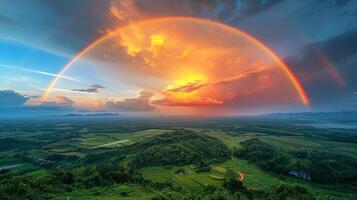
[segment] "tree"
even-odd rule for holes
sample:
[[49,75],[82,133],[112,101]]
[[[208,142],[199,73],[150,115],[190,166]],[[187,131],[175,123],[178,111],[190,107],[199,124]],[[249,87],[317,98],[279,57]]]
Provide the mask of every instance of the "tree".
[[229,169],[225,173],[223,186],[231,191],[236,191],[244,189],[243,183],[240,181],[237,175],[233,170]]

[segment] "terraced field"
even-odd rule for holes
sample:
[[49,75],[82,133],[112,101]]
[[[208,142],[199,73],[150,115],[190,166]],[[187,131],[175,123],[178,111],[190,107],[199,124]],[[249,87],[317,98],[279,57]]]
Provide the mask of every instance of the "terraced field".
[[[135,159],[136,154],[146,149],[145,141],[179,130],[183,130],[193,133],[217,139],[227,146],[232,152],[242,147],[241,142],[256,138],[276,148],[286,152],[293,151],[322,151],[338,153],[342,155],[357,158],[357,145],[352,142],[348,143],[328,138],[333,130],[326,134],[315,128],[301,131],[290,126],[278,126],[264,124],[263,128],[259,125],[252,126],[246,122],[226,128],[231,122],[220,122],[219,126],[201,122],[183,125],[179,123],[170,122],[170,125],[162,125],[162,122],[157,122],[162,128],[151,126],[147,129],[128,123],[117,123],[104,121],[103,125],[93,126],[88,122],[72,123],[68,122],[57,124],[53,130],[49,131],[46,123],[30,124],[38,131],[32,132],[27,132],[21,129],[26,129],[25,125],[21,124],[21,128],[15,131],[0,132],[0,141],[7,146],[0,147],[0,167],[20,164],[8,172],[9,177],[35,174],[44,172],[51,173],[59,169],[74,169],[95,166],[108,162],[129,162]],[[323,185],[285,175],[268,172],[255,164],[246,160],[238,158],[232,154],[231,158],[223,161],[217,161],[210,163],[210,170],[197,173],[198,163],[187,164],[148,166],[138,167],[138,171],[142,174],[144,180],[154,185],[167,184],[179,187],[184,191],[193,192],[202,192],[207,186],[222,187],[227,170],[232,170],[240,178],[244,173],[243,184],[248,190],[265,191],[270,191],[278,184],[301,185],[308,189],[311,193],[322,199],[357,199],[356,193],[349,187],[345,188],[337,185]],[[131,182],[126,182],[121,184],[117,183],[102,186],[83,188],[78,188],[55,194],[49,194],[52,199],[128,199],[149,199],[163,190],[155,189],[155,186],[149,187]],[[190,143],[181,148],[182,143],[177,143],[174,150],[182,149],[179,153],[183,153],[185,148],[190,147]],[[145,145],[137,152],[129,148],[136,144]],[[143,127],[148,122],[141,122]],[[341,134],[342,130],[338,130],[338,134]],[[126,155],[125,151],[131,152]]]

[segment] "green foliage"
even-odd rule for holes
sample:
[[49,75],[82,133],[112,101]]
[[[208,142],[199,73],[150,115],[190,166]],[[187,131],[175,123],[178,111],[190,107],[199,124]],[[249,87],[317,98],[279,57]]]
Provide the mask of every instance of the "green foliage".
[[11,150],[17,149],[18,150],[27,150],[33,148],[38,147],[42,144],[40,142],[36,141],[22,140],[11,138],[0,138],[0,151],[8,150],[12,149]]
[[224,181],[223,186],[229,190],[232,191],[236,191],[244,189],[243,184],[239,179],[236,173],[232,170],[228,169],[225,174],[224,179]]
[[211,165],[205,160],[200,160],[198,164],[197,165],[197,169],[196,167],[195,172],[200,173],[205,172],[209,172],[211,169]]
[[288,174],[290,167],[291,169],[292,162],[291,157],[287,154],[280,151],[274,147],[254,138],[241,142],[242,148],[238,149],[234,151],[234,155],[240,158],[245,159],[256,164],[265,170],[274,172],[278,174]]
[[48,156],[47,155],[46,160],[57,162],[65,161],[66,162],[73,162],[77,160],[78,160],[78,156],[67,156],[59,154],[52,154]]
[[296,170],[303,172],[310,176],[312,181],[324,184],[334,184],[339,183],[339,184],[357,186],[357,161],[351,157],[316,151],[312,152],[307,152],[295,151],[288,153],[280,150],[257,139],[250,139],[240,143],[242,147],[234,151],[234,153],[238,158],[242,158],[254,163],[265,170],[273,172],[278,174],[289,175],[289,172]]
[[357,161],[350,157],[340,155],[336,155],[331,153],[319,152],[314,152],[307,155],[310,162],[308,166],[308,170],[311,176],[312,180],[319,183],[332,184],[340,183],[341,184],[348,184],[352,185],[357,186]]
[[[82,161],[85,164],[94,164],[100,162],[109,162],[107,161],[116,162],[120,162],[127,156],[123,155],[123,152],[118,150],[105,150],[107,151],[98,152],[94,152],[90,154],[86,155]],[[96,151],[98,151],[97,149]]]
[[151,138],[145,141],[135,144],[131,147],[131,151],[139,152],[136,156],[134,162],[139,166],[150,166],[171,165],[169,164],[180,165],[199,163],[205,161],[210,162],[214,162],[227,160],[230,156],[230,151],[227,146],[217,139],[204,135],[185,130],[180,130],[170,133],[165,133]]
[[[68,199],[140,199],[150,199],[153,195],[163,199],[187,200],[240,199],[313,199],[312,195],[304,188],[288,184],[301,183],[320,199],[356,199],[356,133],[347,129],[322,129],[305,126],[297,126],[281,121],[241,119],[230,118],[222,120],[195,120],[182,122],[159,120],[155,121],[147,120],[108,120],[62,120],[50,121],[4,122],[0,123],[0,167],[16,164],[22,164],[22,166],[0,172],[0,199]],[[330,185],[326,186],[288,177],[290,170],[306,173],[311,176],[311,181]],[[243,182],[247,188],[239,189],[236,174],[227,171],[226,169],[243,172],[247,174]],[[123,145],[116,145],[92,149],[92,147],[119,140],[131,140]],[[238,148],[234,153],[245,160],[237,159],[227,160],[231,156],[224,143],[230,148]],[[168,131],[177,130],[177,127],[188,128],[166,135]],[[191,128],[205,134],[186,131]],[[137,171],[135,166],[139,167],[145,178]],[[259,141],[249,141],[250,138],[259,138]],[[242,141],[247,141],[246,145],[238,144]],[[219,166],[226,170],[215,170]],[[219,164],[215,161],[226,161]],[[273,186],[280,183],[286,184]],[[125,161],[130,162],[124,165]]]
[[308,192],[305,188],[297,185],[287,185],[283,184],[275,187],[268,191],[262,191],[250,190],[243,188],[238,191],[227,190],[226,188],[218,187],[210,187],[201,192],[191,193],[193,192],[186,192],[184,193],[167,189],[156,193],[151,199],[154,200],[246,200],[250,199],[259,200],[273,200],[277,199],[282,200],[315,200],[315,197]]
[[150,199],[155,200],[176,200],[183,199],[183,197],[184,195],[178,192],[173,191],[169,190],[164,190],[166,191],[158,192]]
[[272,192],[271,196],[275,197],[276,199],[283,200],[291,199],[302,200],[313,200],[315,199],[304,187],[297,185],[294,186],[282,184],[275,187]]
[[42,194],[46,194],[57,193],[65,191],[71,191],[77,188],[88,188],[111,185],[117,183],[142,183],[143,179],[134,166],[124,162],[120,164],[106,163],[94,166],[77,168],[64,170],[58,170],[52,173],[33,174],[20,176],[11,179],[1,180],[0,183],[0,194],[2,195],[0,199],[23,199],[25,198],[36,199],[40,198]]
[[185,174],[186,172],[187,171],[183,168],[180,168],[176,170],[175,173],[176,174]]

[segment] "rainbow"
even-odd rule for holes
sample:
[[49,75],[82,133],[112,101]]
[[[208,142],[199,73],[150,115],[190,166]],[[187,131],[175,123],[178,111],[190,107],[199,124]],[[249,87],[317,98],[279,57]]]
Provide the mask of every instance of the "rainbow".
[[[288,66],[275,52],[260,41],[254,37],[238,29],[225,24],[224,24],[206,19],[197,18],[189,17],[175,17],[165,17],[149,19],[135,22],[133,23],[138,25],[139,24],[149,22],[159,21],[164,20],[187,20],[200,22],[204,22],[219,26],[231,31],[235,32],[243,36],[250,41],[261,48],[263,50],[275,60],[289,78],[294,86],[303,104],[308,105],[309,103],[309,99],[302,85],[299,81],[295,75]],[[116,34],[122,30],[134,24],[130,22],[129,24],[122,26],[111,32],[98,38],[88,45],[79,51],[58,73],[53,79],[50,83],[47,88],[44,92],[41,98],[41,101],[44,102],[46,101],[49,95],[59,79],[78,59],[84,55],[93,48],[102,42]]]

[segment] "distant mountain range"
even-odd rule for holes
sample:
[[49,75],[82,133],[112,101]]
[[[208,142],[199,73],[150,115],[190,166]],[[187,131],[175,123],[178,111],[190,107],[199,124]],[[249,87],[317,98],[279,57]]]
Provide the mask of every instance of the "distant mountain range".
[[72,113],[70,114],[66,114],[62,116],[64,117],[122,117],[126,116],[121,114],[115,113]]
[[266,117],[280,119],[287,119],[306,120],[329,120],[340,121],[338,120],[344,121],[348,120],[349,121],[357,121],[357,111],[342,111],[338,112],[311,112],[291,113],[274,113],[263,115],[260,116]]

